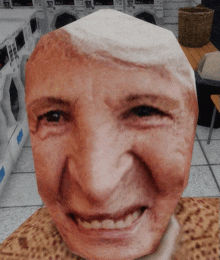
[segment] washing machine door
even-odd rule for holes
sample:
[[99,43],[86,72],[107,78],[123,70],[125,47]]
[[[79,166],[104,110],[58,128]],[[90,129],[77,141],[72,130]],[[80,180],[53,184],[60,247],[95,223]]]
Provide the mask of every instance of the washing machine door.
[[8,144],[7,128],[7,124],[5,116],[1,108],[1,105],[0,108],[0,162],[4,160]]
[[146,12],[143,12],[141,13],[137,15],[136,14],[136,18],[141,19],[142,20],[156,25],[155,19],[154,19],[153,15],[150,14]]
[[72,14],[66,12],[64,13],[63,13],[57,16],[55,23],[55,28],[57,29],[62,27],[77,20],[77,18]]
[[25,66],[27,61],[29,57],[29,55],[23,55],[21,60],[20,67],[20,76],[23,86],[25,86]]
[[1,102],[1,104],[2,110],[5,116],[7,124],[7,127],[12,127],[10,126],[16,125],[24,120],[26,117],[25,97],[24,86],[20,78],[20,74],[8,74],[6,78],[3,91],[3,98]]

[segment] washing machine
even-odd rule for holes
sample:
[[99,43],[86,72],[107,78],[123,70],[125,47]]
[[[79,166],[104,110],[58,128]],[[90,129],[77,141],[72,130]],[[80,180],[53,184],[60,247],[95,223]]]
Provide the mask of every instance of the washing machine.
[[[26,21],[20,22],[23,24],[16,31],[11,38],[12,38],[14,43],[13,54],[15,58],[16,64],[16,71],[12,75],[8,76],[8,80],[4,87],[4,95],[2,103],[2,109],[6,108],[3,112],[7,115],[8,125],[12,126],[16,125],[16,129],[10,137],[9,145],[10,147],[12,156],[15,162],[16,162],[24,142],[28,134],[28,127],[26,111],[25,104],[25,96],[24,92],[25,84],[25,65],[26,61],[30,55],[33,50],[34,46],[33,38],[31,35],[30,23]],[[17,23],[19,20],[13,21],[6,21],[9,23]],[[11,105],[11,111],[9,110]]]
[[23,21],[24,23],[23,27],[26,46],[30,51],[32,51],[41,36],[41,31],[39,27],[39,24],[37,15],[37,11],[34,9],[17,8],[15,9],[0,9],[0,20],[7,21]]
[[1,20],[0,23],[0,194],[10,174],[22,148],[29,133],[26,112],[24,94],[24,86],[18,73],[17,52],[18,54],[17,40],[20,36],[20,32],[24,26],[24,21],[7,21]]
[[97,11],[101,9],[113,9],[123,12],[125,12],[125,7],[124,2],[125,4],[124,0],[93,0],[93,2],[92,7],[93,11]]
[[133,16],[144,21],[149,22],[153,24],[161,26],[164,22],[163,21],[163,0],[125,0],[125,13]]
[[67,24],[75,21],[83,17],[101,9],[113,9],[124,12],[124,0],[45,0],[46,2],[46,10],[49,27],[49,31],[51,31],[59,28]]
[[[20,17],[23,18],[29,16],[28,12],[31,10],[35,12],[36,12],[36,16],[38,25],[38,29],[39,29],[42,35],[47,33],[48,32],[48,28],[47,23],[45,12],[46,12],[46,4],[45,0],[0,0],[0,9],[4,9],[5,10],[9,9],[11,11],[11,10],[20,9],[25,9],[27,12],[24,17]],[[13,18],[12,12],[10,12],[8,12],[12,14],[8,17]],[[17,16],[16,12],[15,14],[15,18]],[[31,22],[34,24],[35,22],[36,21]]]
[[61,27],[67,24],[75,21],[84,16],[88,14],[85,5],[85,1],[83,0],[45,0],[46,2],[46,13],[48,24],[48,31],[52,31]]
[[1,0],[0,3],[1,3],[0,6],[3,8],[8,9],[6,8],[12,9],[14,7],[18,7],[23,6],[34,8],[32,0],[19,0],[21,1],[17,0]]
[[[15,59],[13,53],[13,42],[10,38],[10,33],[13,33],[16,29],[15,24],[8,25],[8,23],[1,22],[0,25],[0,105],[3,98],[4,86],[6,82],[9,75],[13,74],[16,70],[16,64]],[[10,152],[8,142],[9,144],[8,134],[7,134],[9,130],[8,127],[5,115],[2,110],[1,105],[0,108],[0,196],[3,189],[11,172],[14,165],[14,160],[13,162],[12,156]],[[10,129],[11,134],[15,130],[15,126]],[[17,27],[19,28],[19,24]]]
[[15,55],[18,66],[17,67],[23,84],[25,84],[25,64],[28,58],[39,40],[41,36],[41,32],[39,29],[38,22],[37,13],[35,9],[27,9],[21,8],[23,9],[11,9],[13,10],[5,9],[7,10],[0,9],[0,22],[2,21],[7,22],[5,21],[13,22],[20,21],[24,22],[24,24],[20,29],[19,33],[17,34],[15,38],[16,46],[17,48],[15,49],[16,53]]

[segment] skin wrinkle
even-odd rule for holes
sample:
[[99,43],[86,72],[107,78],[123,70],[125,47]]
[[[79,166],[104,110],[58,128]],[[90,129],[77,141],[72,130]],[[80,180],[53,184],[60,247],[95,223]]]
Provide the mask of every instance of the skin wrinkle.
[[[39,41],[31,56],[32,57],[28,59],[33,63],[38,55],[39,52],[43,51],[47,54],[43,60],[49,63],[51,58],[57,56],[62,60],[67,60],[71,63],[72,59],[79,59],[81,63],[85,63],[89,60],[93,62],[94,60],[99,63],[103,64],[107,64],[114,68],[116,64],[120,68],[132,70],[144,69],[151,69],[155,71],[163,78],[170,80],[170,71],[165,68],[165,64],[155,65],[139,64],[132,62],[128,62],[117,58],[112,56],[112,54],[102,50],[96,50],[90,54],[83,52],[83,42],[79,42],[78,46],[73,46],[72,42],[77,40],[76,39],[72,39],[69,33],[62,29],[59,30],[55,30],[44,36],[45,37],[43,42]],[[182,68],[181,71],[177,71],[177,75],[182,74]],[[88,45],[85,49],[89,49]],[[133,51],[137,51],[135,48]]]
[[[188,171],[185,163],[190,161],[189,153],[192,149],[193,135],[195,130],[196,115],[187,109],[194,106],[187,102],[195,103],[195,95],[183,94],[183,87],[173,76],[171,72],[167,73],[165,67],[145,69],[137,66],[134,68],[124,66],[124,62],[120,63],[107,60],[98,60],[78,52],[72,45],[68,35],[61,30],[57,30],[42,40],[37,48],[42,50],[35,52],[27,62],[26,99],[29,121],[32,126],[31,137],[39,193],[43,200],[67,245],[71,251],[90,260],[130,260],[155,251],[168,224],[171,215],[177,204],[188,178]],[[109,214],[116,214],[126,207],[136,206],[137,202],[139,206],[150,205],[150,210],[144,217],[138,228],[138,236],[134,231],[126,233],[122,239],[100,237],[94,234],[85,235],[77,229],[67,215],[71,212],[75,212],[80,215]],[[71,103],[69,107],[71,120],[56,128],[41,126],[34,132],[34,121],[39,116],[29,105],[45,96],[59,102],[58,106],[47,107],[50,111],[54,109],[63,110],[61,103],[66,101]],[[155,116],[140,119],[132,114],[132,118],[136,118],[136,124],[131,124],[135,119],[123,120],[120,116],[123,112],[139,105],[155,106],[164,111],[166,106],[174,118],[162,121],[163,117],[158,120]],[[141,96],[146,92],[151,99],[138,100],[131,92],[137,93]],[[129,103],[120,101],[126,94],[128,90],[130,94]],[[175,101],[163,101],[163,97],[168,96]],[[163,95],[157,90],[164,87]],[[160,102],[155,95],[161,95]],[[121,157],[126,160],[121,163]],[[40,111],[42,106],[38,103]],[[108,181],[112,184],[110,188]],[[63,38],[59,39],[60,34]],[[188,97],[189,101],[184,100]]]
[[[39,51],[46,51],[46,46],[57,46],[53,43],[59,40],[59,49],[49,48],[49,51],[48,48],[46,54],[50,56],[45,60],[50,60],[51,56],[55,54],[55,55],[59,53],[61,59],[67,58],[67,59],[71,61],[71,59],[77,57],[83,59],[80,61],[84,62],[89,56],[84,54],[80,56],[78,50],[73,47],[71,38],[69,34],[63,30],[58,31],[60,30],[50,33],[50,38],[47,34],[48,38],[48,39],[44,40],[45,44],[41,44],[37,45],[31,58],[32,63],[33,62]],[[113,67],[117,64],[127,67],[131,68],[135,67],[136,68],[142,68],[146,69],[146,65],[138,65],[134,63],[130,63],[123,61],[120,60],[116,58],[112,58],[111,56],[109,57],[112,64],[113,61]],[[151,66],[154,70],[158,72],[160,76],[168,78],[170,73],[164,69],[165,65],[161,65],[159,66]],[[103,57],[107,56],[105,52],[99,52],[98,59],[103,56]],[[65,51],[60,53],[60,49]],[[108,60],[104,60],[104,62],[108,62]],[[98,62],[100,62],[99,59]]]

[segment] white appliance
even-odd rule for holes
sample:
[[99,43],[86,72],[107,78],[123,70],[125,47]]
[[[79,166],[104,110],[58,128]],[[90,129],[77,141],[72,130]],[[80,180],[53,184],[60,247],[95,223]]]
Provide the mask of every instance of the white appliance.
[[48,31],[52,31],[61,27],[69,23],[73,22],[86,15],[87,15],[84,0],[45,0],[46,2],[46,13],[48,24]]
[[22,8],[24,9],[11,9],[13,10],[5,9],[0,9],[0,23],[3,22],[23,22],[23,24],[20,29],[19,33],[16,37],[16,44],[17,48],[16,59],[18,71],[20,75],[23,84],[25,84],[25,64],[28,58],[39,40],[41,36],[41,33],[38,27],[38,22],[37,13],[35,9],[26,9]]
[[124,12],[124,0],[45,0],[46,2],[46,14],[48,22],[49,30],[50,31],[57,29],[67,24],[75,21],[98,10],[103,9],[113,9]]
[[150,23],[158,25],[163,25],[163,0],[123,0],[125,1],[125,5],[124,12],[135,17]]
[[16,161],[27,136],[29,132],[28,128],[24,96],[24,86],[19,75],[18,52],[17,42],[20,37],[20,33],[23,29],[25,22],[23,21],[8,21],[0,20],[0,124],[1,122],[0,129],[0,195],[4,187]]

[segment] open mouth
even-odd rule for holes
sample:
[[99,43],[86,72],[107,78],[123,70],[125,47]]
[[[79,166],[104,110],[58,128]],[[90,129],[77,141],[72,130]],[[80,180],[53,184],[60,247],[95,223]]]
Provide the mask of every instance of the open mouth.
[[134,210],[131,212],[127,213],[122,216],[115,218],[113,217],[115,216],[106,216],[90,217],[90,220],[86,220],[79,216],[73,215],[75,214],[70,213],[70,217],[74,220],[76,224],[88,230],[90,229],[97,230],[117,230],[129,228],[130,226],[140,218],[143,213],[147,208],[148,207],[141,207],[141,208]]

